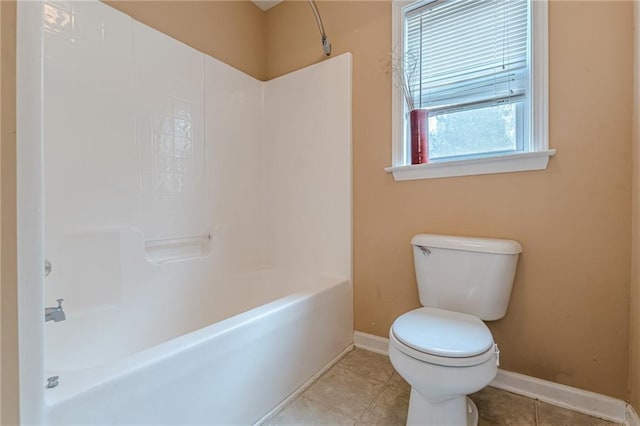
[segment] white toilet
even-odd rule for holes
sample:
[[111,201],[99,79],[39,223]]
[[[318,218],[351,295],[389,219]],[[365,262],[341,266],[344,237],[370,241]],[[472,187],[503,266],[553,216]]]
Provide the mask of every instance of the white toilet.
[[505,315],[510,297],[518,258],[523,248],[518,242],[510,240],[419,234],[411,240],[420,301],[424,307],[403,314],[394,321],[390,331],[389,357],[394,368],[411,386],[411,391],[407,424],[412,425],[455,426],[476,425],[478,421],[477,408],[466,395],[482,389],[496,377],[499,360],[499,351],[490,331],[482,321],[500,319]]

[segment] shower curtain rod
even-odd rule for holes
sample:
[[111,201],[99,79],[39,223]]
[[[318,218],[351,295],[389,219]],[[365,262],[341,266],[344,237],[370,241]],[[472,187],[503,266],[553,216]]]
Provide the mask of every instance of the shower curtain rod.
[[331,44],[325,32],[322,20],[314,0],[308,0],[311,8],[314,14],[317,25],[320,32],[321,38],[322,48],[326,56],[331,56]]

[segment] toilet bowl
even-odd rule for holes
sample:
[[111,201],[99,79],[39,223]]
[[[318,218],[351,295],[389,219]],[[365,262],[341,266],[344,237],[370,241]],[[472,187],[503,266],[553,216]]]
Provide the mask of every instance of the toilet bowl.
[[469,315],[431,308],[420,308],[402,315],[394,323],[390,331],[389,357],[396,371],[411,385],[410,403],[407,424],[412,425],[477,425],[478,418],[476,406],[465,396],[483,388],[496,377],[498,365],[498,350],[487,327],[477,318]]
[[499,363],[499,350],[489,329],[483,321],[500,319],[505,316],[514,278],[518,256],[522,249],[518,242],[510,240],[422,234],[413,237],[412,242],[419,297],[422,307],[403,314],[394,321],[389,334],[389,357],[394,368],[411,386],[407,425],[448,426],[478,425],[477,408],[466,395],[481,390],[495,378]]

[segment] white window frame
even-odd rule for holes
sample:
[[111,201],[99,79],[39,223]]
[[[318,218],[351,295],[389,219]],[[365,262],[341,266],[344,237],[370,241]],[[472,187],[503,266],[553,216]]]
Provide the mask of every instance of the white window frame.
[[[548,132],[548,0],[532,0],[531,5],[532,34],[529,41],[532,45],[530,50],[531,54],[529,93],[531,100],[531,112],[528,141],[525,140],[526,150],[522,152],[479,157],[448,160],[416,165],[406,165],[408,145],[405,139],[405,105],[402,90],[394,84],[392,95],[392,166],[384,169],[392,174],[396,181],[498,173],[515,172],[546,169],[550,157],[556,154],[556,149],[549,149]],[[404,53],[404,20],[406,11],[415,8],[418,3],[424,3],[424,0],[392,0],[392,38],[395,55]]]

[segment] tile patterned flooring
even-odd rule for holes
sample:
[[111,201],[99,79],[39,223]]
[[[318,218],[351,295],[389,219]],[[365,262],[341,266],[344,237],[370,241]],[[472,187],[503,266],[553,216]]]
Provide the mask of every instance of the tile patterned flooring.
[[[354,349],[339,361],[301,394],[268,422],[268,426],[295,425],[405,425],[409,398],[410,387],[394,370],[387,357],[360,349]],[[470,396],[477,406],[480,414],[479,426],[499,425],[512,426],[613,426],[613,423],[561,408],[532,399],[490,387]]]

